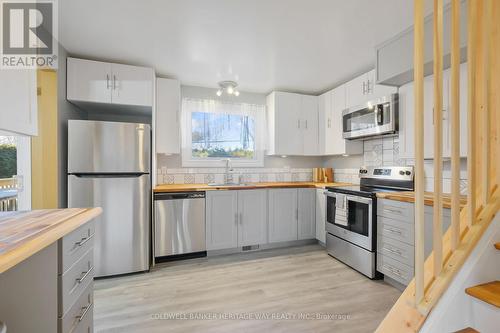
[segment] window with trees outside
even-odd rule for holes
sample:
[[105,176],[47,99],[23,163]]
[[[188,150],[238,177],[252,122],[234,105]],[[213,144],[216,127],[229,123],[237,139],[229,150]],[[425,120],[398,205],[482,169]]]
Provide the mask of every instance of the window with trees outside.
[[265,106],[242,103],[230,103],[213,100],[202,100],[185,98],[182,104],[183,124],[182,128],[187,130],[183,134],[183,147],[182,158],[184,166],[220,166],[224,160],[231,159],[233,166],[263,166],[263,142],[262,137],[265,112]]

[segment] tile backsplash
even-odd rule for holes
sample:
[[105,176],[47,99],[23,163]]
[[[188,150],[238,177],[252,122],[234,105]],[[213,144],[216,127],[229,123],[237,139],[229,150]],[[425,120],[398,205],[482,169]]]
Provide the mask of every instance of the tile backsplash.
[[[399,137],[386,137],[384,138],[378,138],[364,141],[364,146],[363,161],[365,166],[414,166],[414,160],[412,159],[401,158],[399,154]],[[433,173],[434,171],[434,165],[433,160],[424,160],[425,183],[426,191],[433,192],[434,183]],[[451,193],[451,170],[449,161],[444,161],[443,170],[443,193]],[[460,183],[461,193],[466,195],[467,187],[467,182],[466,161],[464,158],[461,166]]]
[[[288,168],[234,168],[229,173],[229,177],[228,181],[238,181],[238,177],[241,182],[289,182],[312,181],[312,168]],[[162,184],[183,184],[206,183],[221,183],[225,181],[225,168],[172,168],[162,167],[157,170],[157,183]]]

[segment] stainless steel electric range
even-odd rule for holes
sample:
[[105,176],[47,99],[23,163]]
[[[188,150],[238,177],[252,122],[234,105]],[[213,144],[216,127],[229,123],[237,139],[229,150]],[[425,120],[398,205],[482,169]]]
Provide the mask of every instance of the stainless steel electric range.
[[377,200],[376,194],[382,192],[414,191],[414,174],[413,167],[365,167],[359,169],[360,185],[340,187],[327,187],[326,196],[326,241],[327,253],[372,279],[382,277],[376,270]]

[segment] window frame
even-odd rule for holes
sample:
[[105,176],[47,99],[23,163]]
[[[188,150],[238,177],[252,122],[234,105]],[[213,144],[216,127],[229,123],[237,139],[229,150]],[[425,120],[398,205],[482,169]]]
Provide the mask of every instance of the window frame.
[[[182,145],[181,149],[182,161],[182,167],[224,167],[228,158],[224,157],[216,157],[196,158],[192,156],[192,112],[199,112],[244,115],[254,118],[255,124],[255,150],[253,159],[235,158],[229,158],[233,167],[264,167],[264,153],[265,115],[266,109],[265,105],[261,105],[245,103],[234,103],[214,100],[212,99],[202,99],[182,98],[181,121]],[[197,103],[205,107],[200,109],[195,109],[191,104]]]

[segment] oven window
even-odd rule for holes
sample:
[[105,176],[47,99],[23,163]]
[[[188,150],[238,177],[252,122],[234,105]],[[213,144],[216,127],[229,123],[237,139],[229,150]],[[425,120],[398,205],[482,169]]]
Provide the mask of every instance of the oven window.
[[326,221],[329,223],[334,223],[335,213],[336,213],[335,209],[336,199],[335,197],[327,196],[326,197],[326,201],[327,199],[326,206]]
[[353,201],[348,201],[348,219],[349,229],[353,232],[366,236],[368,236],[369,232],[369,204],[361,203]]

